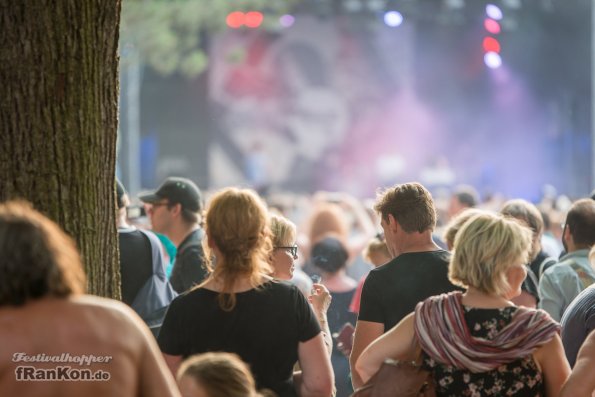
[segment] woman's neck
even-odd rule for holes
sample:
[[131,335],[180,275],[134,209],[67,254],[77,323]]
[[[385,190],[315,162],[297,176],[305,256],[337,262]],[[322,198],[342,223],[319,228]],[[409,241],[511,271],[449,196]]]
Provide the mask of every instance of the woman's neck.
[[[255,286],[253,283],[250,276],[238,276],[235,281],[234,284],[229,292],[238,293],[245,292],[255,288],[255,287],[260,285],[273,279],[269,275],[260,274],[259,279]],[[217,278],[211,278],[202,286],[207,289],[218,292],[222,292],[224,287],[224,280],[219,277]]]
[[469,307],[490,309],[493,308],[502,308],[510,306],[515,306],[513,302],[504,297],[485,293],[473,287],[469,287],[463,295],[462,300],[462,304]]
[[335,292],[344,292],[349,291],[357,287],[357,282],[348,276],[347,276],[344,268],[334,273],[326,273],[324,272],[321,274],[322,282],[330,291]]

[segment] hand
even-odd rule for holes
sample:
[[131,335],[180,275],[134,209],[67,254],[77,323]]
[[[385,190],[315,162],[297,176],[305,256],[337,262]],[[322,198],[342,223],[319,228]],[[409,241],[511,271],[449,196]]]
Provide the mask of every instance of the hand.
[[329,307],[332,300],[332,296],[328,290],[324,285],[318,283],[314,283],[312,289],[311,294],[308,299],[312,306],[317,318],[325,317]]
[[337,349],[342,353],[349,359],[353,346],[353,341],[354,333],[355,329],[351,323],[345,323],[339,332],[335,334],[333,334],[333,338],[337,341]]

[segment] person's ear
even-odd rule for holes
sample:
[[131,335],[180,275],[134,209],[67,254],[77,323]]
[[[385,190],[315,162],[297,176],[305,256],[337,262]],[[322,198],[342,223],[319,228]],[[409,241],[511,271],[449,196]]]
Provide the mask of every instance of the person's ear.
[[[520,287],[527,276],[527,270],[524,265],[519,266],[512,266],[506,270],[505,276],[508,282],[511,287],[518,285],[520,290]],[[517,296],[518,290],[511,290],[507,293],[511,296],[506,297],[508,300]]]
[[565,241],[569,241],[572,237],[571,230],[570,232],[570,228],[567,223],[563,231],[563,235],[562,237]]
[[399,226],[397,221],[392,214],[388,214],[388,223],[387,221],[390,230],[394,232],[396,232]]
[[177,203],[170,207],[170,211],[173,216],[176,216],[181,215],[182,211],[182,205],[179,203]]
[[206,234],[207,240],[207,245],[210,249],[214,249],[216,246],[209,232],[207,230]]

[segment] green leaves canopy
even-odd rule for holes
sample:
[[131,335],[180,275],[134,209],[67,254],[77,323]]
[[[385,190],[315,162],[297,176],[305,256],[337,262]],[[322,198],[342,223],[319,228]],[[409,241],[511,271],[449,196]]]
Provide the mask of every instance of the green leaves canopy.
[[262,25],[259,29],[278,29],[278,17],[287,12],[299,0],[164,0],[123,0],[120,38],[121,61],[125,63],[137,56],[160,73],[167,75],[178,72],[190,78],[202,73],[208,67],[208,56],[205,51],[205,40],[211,35],[226,29],[226,16],[233,11],[262,11],[265,17]]

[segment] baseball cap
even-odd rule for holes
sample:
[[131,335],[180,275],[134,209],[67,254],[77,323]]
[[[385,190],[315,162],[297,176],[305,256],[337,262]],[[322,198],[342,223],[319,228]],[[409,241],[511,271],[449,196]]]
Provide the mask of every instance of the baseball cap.
[[139,195],[139,199],[144,202],[151,204],[166,199],[173,204],[181,204],[183,208],[195,212],[199,212],[202,208],[202,195],[200,189],[190,180],[186,178],[176,177],[168,177],[155,192],[143,194]]
[[317,267],[326,272],[333,273],[337,271],[346,265],[349,255],[343,243],[337,238],[330,236],[324,238],[312,246],[311,253],[312,263]]

